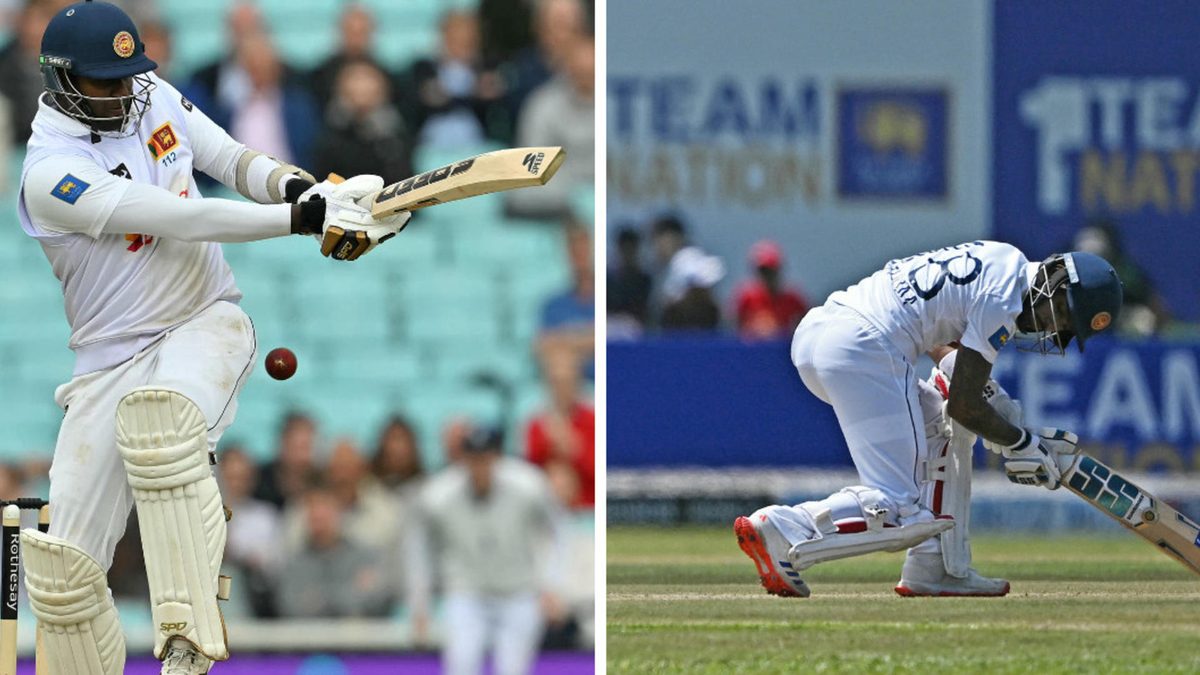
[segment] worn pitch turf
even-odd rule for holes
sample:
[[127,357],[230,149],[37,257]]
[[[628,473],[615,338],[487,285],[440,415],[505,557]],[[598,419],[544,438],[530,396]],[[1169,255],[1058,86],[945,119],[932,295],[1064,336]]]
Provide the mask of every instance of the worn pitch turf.
[[1200,579],[1141,539],[1124,533],[1092,538],[973,538],[975,566],[985,575],[1003,576],[1012,582],[1012,592],[1006,598],[901,598],[893,593],[904,554],[878,554],[819,565],[804,573],[814,595],[804,600],[768,596],[759,584],[753,563],[739,550],[731,528],[609,528],[607,535],[607,673],[755,673],[1200,673]]

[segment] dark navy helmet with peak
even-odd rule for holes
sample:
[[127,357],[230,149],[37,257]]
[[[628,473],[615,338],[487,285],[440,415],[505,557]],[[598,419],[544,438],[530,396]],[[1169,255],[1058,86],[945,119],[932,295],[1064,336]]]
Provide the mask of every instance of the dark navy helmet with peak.
[[1071,252],[1062,255],[1068,276],[1067,296],[1073,329],[1081,352],[1086,340],[1093,335],[1106,329],[1118,319],[1123,302],[1123,287],[1114,268],[1103,258],[1087,252]]
[[[87,125],[100,135],[123,136],[132,134],[149,106],[149,96],[154,84],[146,74],[158,65],[147,56],[134,22],[123,10],[107,2],[76,2],[61,10],[51,19],[42,38],[40,64],[45,88],[57,109]],[[79,89],[79,78],[101,81],[129,81],[128,90],[109,96],[87,95]]]

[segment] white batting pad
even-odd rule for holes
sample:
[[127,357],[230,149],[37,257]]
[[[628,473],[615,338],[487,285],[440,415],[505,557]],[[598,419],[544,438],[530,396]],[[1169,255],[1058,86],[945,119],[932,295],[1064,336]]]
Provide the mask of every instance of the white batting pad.
[[[45,672],[81,675],[121,675],[126,659],[125,642],[116,610],[108,593],[105,572],[93,558],[69,542],[33,529],[24,529],[21,534],[26,582],[31,609],[38,621],[37,630],[41,638]],[[42,673],[43,663],[39,662],[37,671]]]
[[155,628],[155,656],[162,659],[168,638],[182,636],[212,661],[228,659],[227,639],[223,619],[217,604],[219,569],[226,541],[226,524],[220,495],[209,465],[205,418],[199,408],[183,394],[170,390],[142,386],[124,397],[118,405],[116,425],[117,444],[125,464],[138,512]]
[[967,577],[971,564],[971,552],[969,540],[969,526],[972,472],[972,454],[977,436],[958,423],[951,421],[951,437],[946,451],[941,500],[941,514],[952,516],[958,525],[940,535],[942,555],[947,574],[957,577]]
[[939,519],[930,521],[913,523],[896,527],[884,527],[853,533],[839,533],[816,539],[799,542],[792,547],[788,554],[794,568],[803,570],[818,563],[880,551],[897,551],[909,548],[929,538],[954,527],[955,523],[950,519]]

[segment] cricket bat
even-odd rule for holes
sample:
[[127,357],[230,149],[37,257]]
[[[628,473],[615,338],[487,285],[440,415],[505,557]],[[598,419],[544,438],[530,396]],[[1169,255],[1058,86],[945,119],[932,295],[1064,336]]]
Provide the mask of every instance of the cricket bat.
[[1062,482],[1068,489],[1148,541],[1195,573],[1200,574],[1200,525],[1149,493],[1126,479],[1110,467],[1085,453],[1072,456],[1061,456],[1060,461],[1069,464],[1069,468],[1064,468]]
[[[370,210],[373,217],[378,218],[404,211],[413,211],[435,205],[501,191],[545,185],[554,175],[565,159],[565,149],[555,146],[505,149],[482,154],[408,178],[388,186],[375,194],[364,197],[358,202]],[[331,173],[329,180],[340,183],[342,178]]]

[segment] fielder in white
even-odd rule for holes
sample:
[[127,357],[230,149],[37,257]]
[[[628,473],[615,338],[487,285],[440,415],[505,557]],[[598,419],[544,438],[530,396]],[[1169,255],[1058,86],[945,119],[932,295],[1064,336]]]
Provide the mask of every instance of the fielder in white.
[[498,430],[475,429],[464,442],[464,459],[431,477],[418,494],[408,536],[408,594],[418,642],[426,639],[435,580],[442,585],[444,617],[442,635],[443,671],[449,675],[481,675],[489,647],[494,657],[493,671],[499,675],[523,675],[531,671],[544,631],[546,619],[560,619],[563,611],[561,601],[568,547],[565,515],[542,470],[520,459],[502,456],[502,438]]
[[[83,2],[66,7],[52,19],[43,37],[41,63],[45,84],[21,176],[19,216],[24,232],[38,240],[62,286],[76,361],[73,378],[56,391],[56,400],[65,412],[50,473],[53,520],[49,534],[24,530],[26,580],[49,671],[58,675],[117,675],[123,671],[125,644],[105,578],[131,507],[138,507],[155,632],[154,655],[164,661],[162,673],[196,674],[229,657],[224,623],[216,602],[224,584],[218,577],[228,519],[210,468],[217,441],[234,420],[238,394],[255,361],[255,330],[238,303],[241,297],[218,242],[240,242],[297,234],[315,234],[335,256],[351,260],[403,229],[408,213],[377,223],[354,200],[383,186],[380,177],[359,176],[335,186],[238,144],[168,83],[156,77],[131,18],[112,4]],[[204,172],[257,203],[200,198],[192,170]]]
[[[1033,264],[1015,247],[999,242],[975,241],[895,260],[849,289],[833,293],[823,306],[810,311],[795,331],[791,357],[807,389],[834,408],[861,482],[818,501],[765,507],[734,522],[740,548],[754,561],[764,587],[777,596],[807,597],[811,592],[799,573],[815,563],[876,551],[909,549],[895,592],[907,596],[1003,596],[1010,590],[1008,581],[983,577],[971,568],[967,523],[969,511],[971,451],[977,433],[988,448],[1003,455],[1007,475],[1013,482],[1058,488],[1060,473],[1057,455],[1075,453],[1076,435],[1058,429],[1024,430],[1019,406],[989,377],[998,352],[1018,332],[1027,335],[1036,351],[1061,353],[1074,337],[1081,351],[1087,338],[1111,326],[1122,306],[1122,286],[1113,268],[1101,258],[1082,252],[1055,255]],[[929,354],[938,366],[928,380],[918,379],[914,367],[921,354]]]

